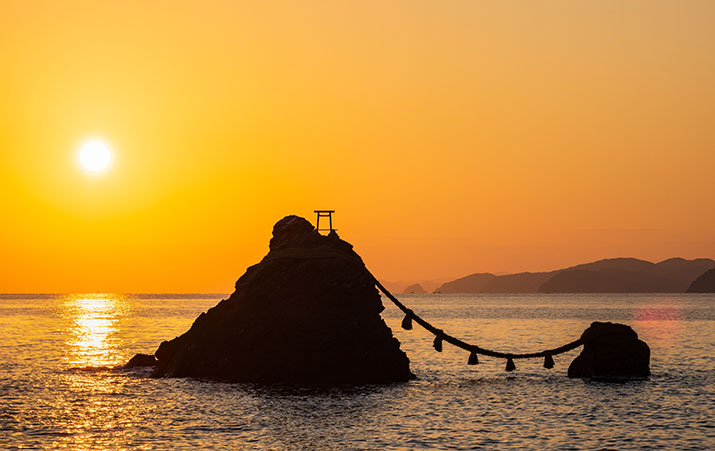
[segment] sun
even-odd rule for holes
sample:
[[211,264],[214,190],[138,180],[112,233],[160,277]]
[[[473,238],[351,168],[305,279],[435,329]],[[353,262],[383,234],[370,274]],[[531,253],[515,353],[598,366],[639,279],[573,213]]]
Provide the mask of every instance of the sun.
[[87,142],[81,146],[79,153],[79,161],[84,168],[91,172],[97,173],[107,169],[111,161],[112,157],[110,149],[104,142],[93,140]]

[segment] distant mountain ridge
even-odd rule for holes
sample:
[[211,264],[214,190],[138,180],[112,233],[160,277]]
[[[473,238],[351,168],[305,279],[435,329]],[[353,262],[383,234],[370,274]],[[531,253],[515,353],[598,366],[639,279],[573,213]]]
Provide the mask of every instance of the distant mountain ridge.
[[654,292],[671,293],[684,293],[694,280],[708,271],[715,268],[715,260],[704,258],[689,260],[681,258],[672,258],[656,263],[634,258],[611,258],[548,272],[529,272],[497,276],[490,273],[477,273],[442,284],[435,292],[446,293],[650,293]]

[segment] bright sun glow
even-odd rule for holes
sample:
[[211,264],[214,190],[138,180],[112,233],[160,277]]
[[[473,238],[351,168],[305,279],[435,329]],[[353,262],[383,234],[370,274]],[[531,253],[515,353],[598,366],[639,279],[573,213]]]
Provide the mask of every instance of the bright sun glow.
[[92,172],[98,172],[107,168],[111,160],[111,153],[109,147],[101,141],[90,141],[83,145],[79,153],[79,159],[83,167]]

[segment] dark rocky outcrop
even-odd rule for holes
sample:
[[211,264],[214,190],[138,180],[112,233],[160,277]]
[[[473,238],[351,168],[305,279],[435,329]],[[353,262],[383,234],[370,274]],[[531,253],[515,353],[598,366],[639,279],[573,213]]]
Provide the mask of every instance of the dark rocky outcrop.
[[296,216],[287,216],[274,226],[269,252],[261,262],[247,269],[237,282],[235,292],[228,298],[198,317],[188,332],[170,341],[163,342],[155,353],[159,362],[155,376],[178,377],[204,377],[230,381],[270,383],[330,384],[351,383],[387,383],[412,379],[407,357],[380,316],[383,306],[374,282],[350,244],[342,240],[334,232],[329,236],[321,236],[308,221]]
[[154,355],[144,354],[139,353],[132,357],[125,366],[125,368],[153,367],[157,365],[157,360]]
[[650,350],[647,344],[638,338],[637,333],[630,327],[625,325],[607,322],[594,322],[582,334],[581,339],[584,344],[581,354],[574,359],[568,369],[568,376],[574,378],[624,379],[625,378],[647,378],[650,373],[649,365],[650,355]]
[[694,280],[688,289],[686,293],[715,293],[715,269],[712,269],[699,276],[698,278]]
[[408,286],[404,289],[403,293],[412,294],[424,294],[427,292],[426,291],[419,283],[415,283]]

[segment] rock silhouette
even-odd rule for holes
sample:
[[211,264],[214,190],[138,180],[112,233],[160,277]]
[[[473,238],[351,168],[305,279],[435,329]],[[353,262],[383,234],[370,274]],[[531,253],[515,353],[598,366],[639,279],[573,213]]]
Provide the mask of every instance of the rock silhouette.
[[715,293],[715,268],[706,272],[693,281],[687,291],[689,293]]
[[649,364],[650,350],[646,343],[638,339],[638,335],[631,327],[621,324],[606,322],[594,322],[582,334],[581,339],[584,345],[582,352],[573,360],[568,369],[568,377],[577,378],[621,379],[626,378],[647,378],[650,374]]
[[157,365],[157,361],[154,355],[142,354],[140,353],[131,358],[125,366],[125,368],[153,367]]
[[383,306],[373,280],[364,268],[362,261],[349,244],[333,233],[329,236],[321,236],[308,221],[296,216],[287,216],[274,225],[269,252],[260,263],[248,268],[236,283],[235,292],[228,298],[199,316],[187,332],[173,340],[162,342],[155,354],[158,361],[155,377],[201,377],[240,382],[322,384],[361,383],[386,383],[409,380],[414,377],[410,371],[408,358],[380,316]]

